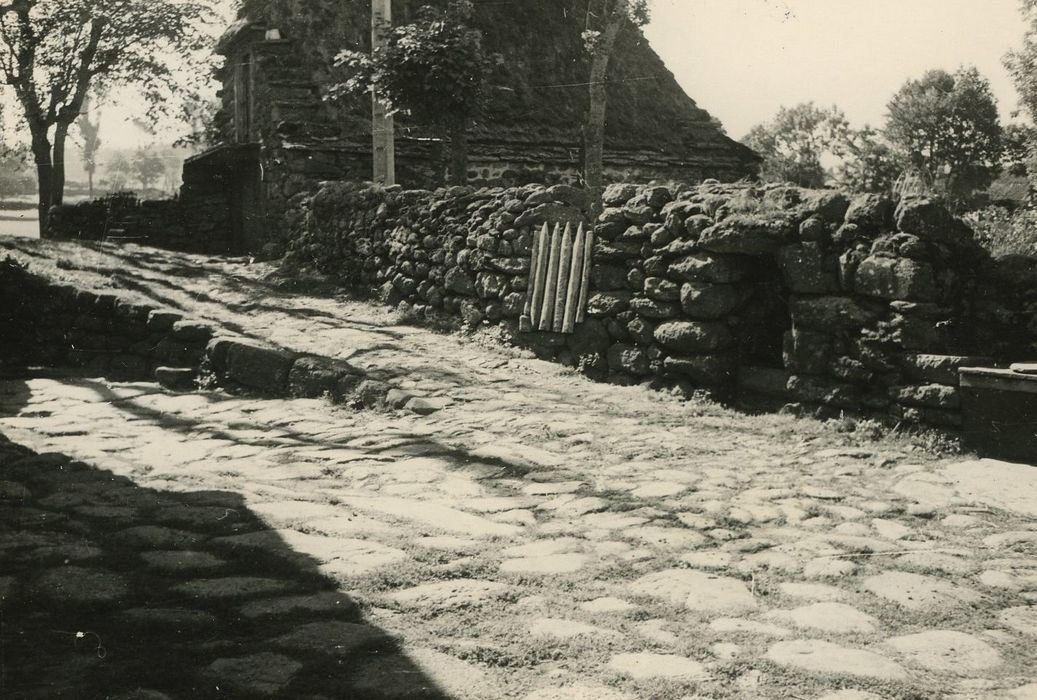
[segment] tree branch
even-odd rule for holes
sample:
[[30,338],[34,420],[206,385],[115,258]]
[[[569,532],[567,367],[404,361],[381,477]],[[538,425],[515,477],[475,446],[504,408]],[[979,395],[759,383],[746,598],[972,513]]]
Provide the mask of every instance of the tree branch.
[[106,26],[109,22],[103,17],[91,19],[91,28],[89,40],[81,55],[79,66],[75,78],[75,86],[71,102],[64,106],[61,111],[60,120],[69,124],[79,116],[89,88],[91,79],[94,74],[91,67]]

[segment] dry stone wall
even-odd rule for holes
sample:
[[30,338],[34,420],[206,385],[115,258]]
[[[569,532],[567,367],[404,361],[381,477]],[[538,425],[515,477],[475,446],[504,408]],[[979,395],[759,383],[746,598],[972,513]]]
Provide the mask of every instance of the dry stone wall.
[[188,252],[225,253],[233,250],[227,198],[221,192],[213,192],[187,201],[180,199],[156,200],[138,200],[133,195],[105,198],[52,208],[45,237],[52,239],[94,241],[101,240],[126,241],[161,248]]
[[0,316],[0,368],[49,367],[81,368],[93,374],[121,381],[152,380],[156,368],[161,366],[198,368],[213,331],[203,324],[185,319],[175,312],[127,302],[117,296],[53,283],[29,272],[11,260],[0,260],[0,292],[5,301]]
[[[935,201],[914,199],[898,203],[873,195],[850,198],[836,191],[813,191],[783,186],[726,185],[710,180],[700,186],[609,186],[603,212],[593,226],[596,236],[587,320],[572,335],[520,331],[518,321],[524,305],[533,230],[544,223],[584,221],[584,192],[568,185],[416,191],[326,182],[314,196],[295,198],[289,217],[292,245],[287,262],[316,268],[351,286],[378,291],[386,302],[403,305],[420,315],[458,317],[470,325],[499,323],[514,342],[532,349],[538,356],[576,367],[592,377],[620,383],[709,390],[721,396],[767,397],[827,416],[844,412],[954,428],[960,425],[957,367],[1010,360],[1037,351],[1037,279],[1033,261],[994,261],[973,241],[970,230]],[[1027,264],[1030,276],[1024,279],[1013,271]]]
[[387,371],[361,370],[344,360],[301,354],[224,332],[205,321],[185,317],[177,311],[134,303],[113,293],[102,293],[53,282],[33,273],[11,259],[1,259],[0,268],[0,334],[0,373],[20,375],[28,368],[70,370],[118,381],[155,381],[172,390],[192,390],[200,384],[271,397],[325,398],[355,407],[403,409],[420,414],[434,413],[448,403],[441,398],[427,397],[395,386],[399,377]]

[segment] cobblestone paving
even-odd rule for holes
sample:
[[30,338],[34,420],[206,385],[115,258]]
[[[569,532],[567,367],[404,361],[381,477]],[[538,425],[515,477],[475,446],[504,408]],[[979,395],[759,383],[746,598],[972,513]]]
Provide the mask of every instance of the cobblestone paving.
[[[216,394],[165,395],[150,385],[109,385],[97,379],[4,382],[0,431],[41,453],[68,453],[84,464],[47,454],[6,462],[3,468],[5,599],[9,683],[24,681],[13,660],[47,660],[38,698],[92,683],[190,693],[338,697],[349,687],[356,697],[604,698],[613,697],[1031,697],[1037,633],[1037,529],[1033,514],[990,507],[961,484],[955,464],[857,448],[821,448],[797,435],[731,431],[730,421],[694,416],[695,408],[554,375],[555,397],[534,413],[529,395],[460,402],[430,417],[347,412],[316,401],[259,401]],[[873,695],[825,695],[843,688]]]
[[[0,383],[0,431],[22,448],[0,447],[0,508],[5,680],[25,697],[82,697],[83,688],[112,697],[518,698],[524,700],[690,698],[1037,698],[1037,469],[966,459],[936,460],[900,441],[866,441],[791,417],[747,417],[634,389],[594,385],[557,367],[498,353],[416,329],[389,326],[374,307],[293,297],[283,303],[292,313],[250,306],[250,328],[277,328],[278,342],[363,355],[371,367],[403,367],[410,388],[451,401],[430,416],[347,411],[319,401],[256,400],[217,393],[166,394],[150,384],[108,384],[101,380],[38,378]],[[188,294],[234,287],[226,265],[197,261],[200,276],[177,278]],[[170,273],[150,269],[144,289]],[[220,316],[213,300],[202,315]]]

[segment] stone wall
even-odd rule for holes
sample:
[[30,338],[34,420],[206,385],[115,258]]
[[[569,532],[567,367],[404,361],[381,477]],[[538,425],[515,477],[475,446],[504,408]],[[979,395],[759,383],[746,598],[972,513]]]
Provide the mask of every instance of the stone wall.
[[0,291],[7,302],[0,314],[0,366],[10,369],[30,367],[58,367],[81,368],[97,376],[104,376],[120,381],[151,381],[158,366],[199,367],[212,331],[171,311],[130,303],[113,294],[98,293],[65,285],[57,285],[35,275],[8,259],[0,262]]
[[187,252],[220,253],[230,252],[233,248],[228,203],[221,192],[213,192],[187,201],[180,199],[158,200],[138,200],[133,195],[105,198],[52,208],[45,238],[60,240],[84,240],[88,241],[109,240],[115,242],[126,241],[162,248]]
[[[469,324],[499,323],[515,343],[531,348],[538,356],[576,367],[592,377],[620,383],[646,382],[687,392],[704,387],[723,397],[763,396],[827,416],[844,412],[949,427],[960,426],[957,367],[1013,359],[1037,352],[1037,285],[1034,261],[994,261],[972,240],[971,231],[935,202],[919,198],[895,204],[877,196],[848,197],[840,193],[775,186],[722,185],[714,181],[691,187],[612,185],[605,194],[606,208],[597,223],[588,318],[572,335],[520,331],[534,229],[544,223],[583,221],[583,192],[565,185],[422,191],[327,183],[311,198],[297,197],[289,221],[293,241],[287,263],[316,268],[353,287],[375,290],[389,303],[405,305],[419,315],[457,317]],[[1029,278],[1016,273],[1028,264]]]
[[448,403],[445,399],[424,396],[395,386],[399,377],[393,373],[359,369],[345,360],[299,354],[225,332],[204,321],[187,318],[176,311],[133,303],[115,294],[99,293],[53,282],[34,274],[10,258],[0,262],[0,331],[0,374],[20,375],[30,368],[71,370],[116,381],[156,381],[173,390],[193,390],[200,384],[271,397],[325,398],[355,407],[403,409],[422,415],[437,411]]
[[48,318],[55,312],[46,281],[29,274],[13,258],[0,259],[0,298],[3,302],[0,306],[0,371],[37,364],[49,365],[63,359],[67,347],[63,333],[55,327],[45,328],[38,323],[39,318]]
[[[370,32],[352,23],[358,9],[347,3],[320,10],[321,21],[309,28],[312,7],[292,2],[248,7],[220,40],[216,50],[226,58],[219,70],[221,108],[214,122],[220,144],[185,163],[185,182],[201,174],[202,190],[229,190],[233,224],[244,232],[241,249],[268,259],[283,255],[288,240],[283,223],[290,199],[303,192],[313,192],[322,180],[363,181],[372,177],[370,101],[328,99],[330,65],[314,55],[314,48],[342,29],[365,41]],[[535,69],[521,60],[509,62],[506,74],[494,75],[491,100],[469,132],[469,185],[515,186],[529,182],[549,184],[578,182],[582,168],[580,127],[587,91],[573,88],[587,77],[575,27],[572,33],[560,27],[575,22],[561,6],[548,8],[531,1],[522,15],[528,23],[532,14],[552,16],[551,32],[563,54],[576,50],[575,59],[556,56],[538,40]],[[684,94],[646,43],[622,38],[616,52],[627,57],[616,71],[634,70],[639,78],[627,82],[618,73],[610,83],[609,115],[604,164],[606,180],[647,181],[670,178],[691,181],[712,177],[731,181],[756,175],[760,156],[724,135],[712,118]],[[397,115],[395,151],[396,181],[410,187],[437,188],[447,183],[451,152],[442,130],[421,122],[421,115]],[[511,45],[523,55],[530,50],[528,42],[517,40],[511,23],[495,46]],[[536,77],[537,85],[508,85],[528,71]],[[529,23],[528,29],[544,40],[544,23]],[[484,29],[501,32],[492,20]],[[558,84],[546,91],[542,81]],[[334,27],[337,17],[347,24]],[[632,68],[631,60],[646,70]],[[643,75],[657,76],[645,83]]]
[[109,223],[109,211],[112,202],[101,199],[69,205],[54,206],[50,211],[47,228],[42,237],[63,240],[86,240],[93,241],[100,240],[105,236]]
[[[581,151],[570,144],[524,144],[520,146],[496,143],[484,143],[475,138],[470,145],[468,169],[468,184],[475,187],[488,186],[514,187],[529,183],[577,185],[583,181]],[[603,163],[604,182],[648,183],[655,181],[700,182],[710,177],[730,183],[746,177],[746,170],[736,162],[728,162],[722,156],[708,157],[709,149],[703,146],[703,152],[695,156],[662,153],[656,150],[607,151]],[[440,161],[438,171],[431,171],[438,177],[400,178],[401,183],[418,183],[422,187],[439,186],[447,182],[448,163]]]
[[979,283],[970,290],[971,315],[983,335],[976,340],[989,348],[989,354],[1015,362],[1033,362],[1037,356],[1037,345],[1034,341],[1037,336],[1037,258],[1021,255],[1010,255],[994,259],[985,257],[980,260]]

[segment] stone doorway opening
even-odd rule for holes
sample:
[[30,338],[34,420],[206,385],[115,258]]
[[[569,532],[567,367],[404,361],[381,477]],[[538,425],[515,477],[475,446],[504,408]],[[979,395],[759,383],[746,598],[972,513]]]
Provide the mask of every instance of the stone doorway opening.
[[738,342],[737,399],[739,404],[751,410],[772,410],[788,401],[786,386],[789,374],[785,367],[783,350],[786,338],[792,329],[791,294],[777,259],[772,256],[753,256],[746,259],[746,300],[742,308],[735,333]]

